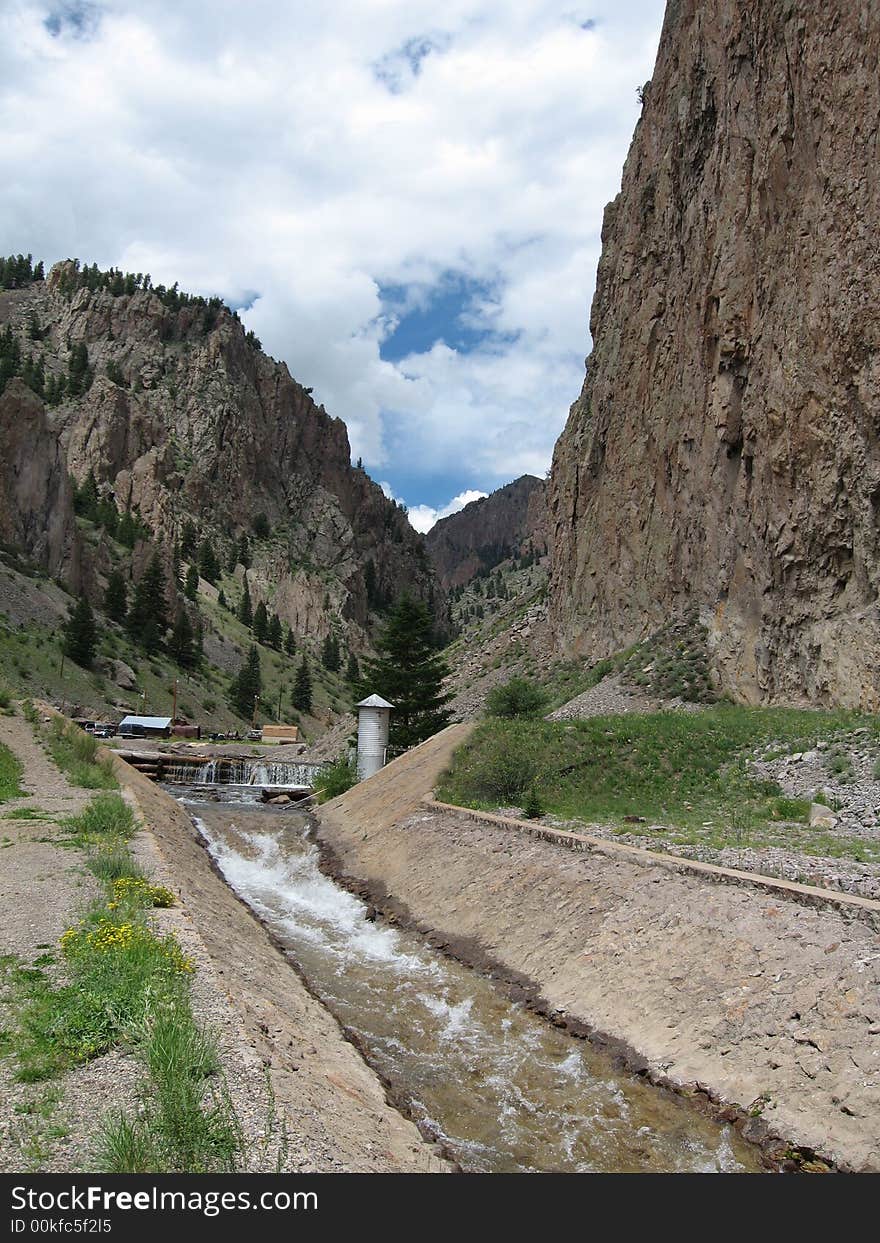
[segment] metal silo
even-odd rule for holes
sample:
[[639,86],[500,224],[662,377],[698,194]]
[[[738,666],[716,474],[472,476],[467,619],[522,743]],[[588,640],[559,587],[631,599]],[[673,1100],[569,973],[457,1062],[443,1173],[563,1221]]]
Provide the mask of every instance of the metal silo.
[[358,778],[362,780],[371,776],[384,766],[388,741],[390,712],[395,706],[377,695],[373,694],[358,704],[358,740],[357,763]]

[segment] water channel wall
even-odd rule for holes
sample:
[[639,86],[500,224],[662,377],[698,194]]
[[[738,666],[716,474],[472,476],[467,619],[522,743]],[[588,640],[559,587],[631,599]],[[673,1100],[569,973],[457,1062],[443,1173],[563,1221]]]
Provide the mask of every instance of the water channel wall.
[[102,749],[110,757],[126,798],[134,805],[172,877],[172,887],[201,939],[216,975],[241,1020],[245,1037],[261,1058],[270,1077],[278,1109],[288,1121],[288,1130],[313,1151],[322,1168],[364,1172],[449,1172],[451,1167],[403,1113],[332,1015],[312,994],[268,933],[218,874],[186,810],[146,775],[129,766],[115,751]]
[[452,726],[320,809],[319,839],[327,868],[393,918],[421,929],[444,951],[495,975],[511,992],[561,1025],[606,1044],[634,1069],[656,1081],[693,1095],[733,1121],[781,1167],[880,1171],[880,948],[874,903],[644,852],[582,836],[577,841],[522,822],[424,802],[470,727]]

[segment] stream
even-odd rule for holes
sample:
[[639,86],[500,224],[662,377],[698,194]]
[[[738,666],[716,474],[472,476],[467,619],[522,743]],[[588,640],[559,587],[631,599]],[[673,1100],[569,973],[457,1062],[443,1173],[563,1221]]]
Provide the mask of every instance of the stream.
[[414,1118],[427,1122],[467,1172],[753,1172],[761,1169],[756,1153],[730,1126],[708,1119],[683,1100],[614,1067],[607,1055],[506,998],[487,978],[441,955],[417,935],[370,920],[367,906],[323,874],[305,815],[249,803],[206,802],[201,791],[167,787],[186,805],[226,881],[278,937],[312,989],[335,1016],[359,1036],[371,1064],[410,1100]]

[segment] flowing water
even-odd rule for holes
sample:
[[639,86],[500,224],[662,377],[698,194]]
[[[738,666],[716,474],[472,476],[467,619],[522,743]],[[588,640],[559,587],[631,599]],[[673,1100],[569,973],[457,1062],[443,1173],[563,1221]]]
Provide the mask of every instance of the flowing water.
[[372,1064],[410,1099],[414,1116],[429,1123],[467,1171],[655,1171],[745,1172],[760,1169],[755,1152],[727,1126],[703,1117],[685,1102],[614,1068],[608,1057],[504,997],[487,979],[433,951],[420,937],[369,920],[367,906],[322,874],[305,817],[292,811],[206,803],[183,797],[226,881],[281,940],[311,986],[337,1018],[358,1034]]

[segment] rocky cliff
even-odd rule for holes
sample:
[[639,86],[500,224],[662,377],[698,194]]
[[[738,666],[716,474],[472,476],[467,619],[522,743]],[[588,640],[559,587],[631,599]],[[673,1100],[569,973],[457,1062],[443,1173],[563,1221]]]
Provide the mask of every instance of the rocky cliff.
[[507,557],[533,552],[540,556],[546,552],[546,483],[537,477],[525,475],[486,497],[472,502],[456,513],[436,523],[426,536],[426,546],[442,587],[447,590],[470,581],[479,570],[491,568]]
[[[246,533],[251,539],[252,565],[246,570],[254,603],[263,598],[296,632],[323,636],[335,617],[363,627],[371,607],[407,586],[425,599],[434,593],[434,581],[422,542],[401,511],[362,470],[351,466],[346,428],[340,419],[331,418],[282,364],[268,357],[234,315],[216,300],[208,304],[114,275],[110,282],[68,260],[26,287],[0,293],[0,328],[9,324],[22,349],[40,360],[40,384],[54,397],[55,381],[76,371],[76,350],[87,371],[76,383],[87,390],[42,403],[14,380],[0,398],[3,435],[20,438],[19,406],[48,445],[39,459],[64,464],[64,482],[54,485],[59,498],[67,485],[66,470],[80,486],[93,473],[101,495],[138,514],[155,541],[169,553],[188,519],[211,541],[224,565],[236,540]],[[21,524],[64,523],[42,484],[10,492],[3,481],[4,493]],[[253,522],[262,513],[269,536],[255,540]],[[52,566],[59,567],[58,534],[50,536]],[[100,548],[89,555],[100,564]]]
[[800,699],[880,708],[880,254],[876,242],[880,209],[873,172],[878,158],[880,8],[870,0],[825,7],[774,0],[669,0],[656,67],[623,174],[621,194],[606,209],[586,381],[556,448],[549,498],[552,546],[551,619],[557,638],[570,650],[599,657],[636,640],[693,601],[707,626],[721,683],[745,700]]

